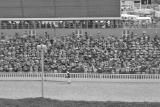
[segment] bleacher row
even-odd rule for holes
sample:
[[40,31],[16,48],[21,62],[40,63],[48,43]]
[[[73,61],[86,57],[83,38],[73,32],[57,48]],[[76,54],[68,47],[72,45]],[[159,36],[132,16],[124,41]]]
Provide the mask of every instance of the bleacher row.
[[5,37],[1,37],[0,44],[0,72],[41,72],[41,60],[39,51],[37,49],[37,45],[42,44],[47,45],[47,51],[44,56],[45,60],[44,61],[44,71],[50,73],[52,72],[57,73],[64,73],[68,70],[72,73],[96,73],[119,74],[160,74],[160,38],[157,34],[153,35],[149,35],[144,32],[140,35],[132,33],[128,35],[124,35],[120,38],[113,35],[101,35],[99,32],[96,36],[92,36],[86,32],[83,34],[73,32],[69,35],[64,35],[56,37],[52,37],[46,33],[42,36],[28,35],[21,35],[17,33],[10,39],[5,39]]

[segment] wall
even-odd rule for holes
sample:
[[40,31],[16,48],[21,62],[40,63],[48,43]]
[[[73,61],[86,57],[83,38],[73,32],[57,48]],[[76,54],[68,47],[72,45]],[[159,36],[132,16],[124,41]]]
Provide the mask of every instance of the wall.
[[64,17],[120,17],[120,0],[0,0],[0,17],[3,18],[22,18],[20,17],[27,18],[45,18]]

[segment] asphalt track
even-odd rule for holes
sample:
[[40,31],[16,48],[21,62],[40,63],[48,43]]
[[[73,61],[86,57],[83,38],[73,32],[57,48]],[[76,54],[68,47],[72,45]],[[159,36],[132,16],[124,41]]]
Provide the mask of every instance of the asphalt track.
[[[138,83],[134,82],[108,82],[102,81],[104,82],[96,81],[75,81],[68,85],[66,81],[45,81],[44,84],[44,94],[45,98],[48,98],[60,100],[69,100],[90,101],[116,101],[137,102],[160,102],[160,82],[142,82]],[[18,99],[25,98],[30,98],[41,97],[41,81],[0,81],[0,98]]]

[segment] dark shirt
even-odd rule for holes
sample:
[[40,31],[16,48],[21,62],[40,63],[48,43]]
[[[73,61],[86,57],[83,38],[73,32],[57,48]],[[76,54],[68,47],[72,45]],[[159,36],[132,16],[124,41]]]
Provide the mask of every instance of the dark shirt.
[[67,73],[67,78],[70,78],[70,73]]

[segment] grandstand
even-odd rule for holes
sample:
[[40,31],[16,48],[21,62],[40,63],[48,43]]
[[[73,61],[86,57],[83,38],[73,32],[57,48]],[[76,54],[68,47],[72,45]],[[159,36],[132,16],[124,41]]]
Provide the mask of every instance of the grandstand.
[[[16,98],[41,97],[53,98],[60,100],[71,100],[102,101],[136,101],[159,101],[159,96],[158,96],[160,85],[159,86],[160,74],[160,40],[159,5],[154,9],[151,0],[142,0],[142,5],[140,0],[122,0],[124,3],[119,0],[0,0],[0,81],[1,86],[0,91],[0,97],[18,99]],[[67,77],[65,72],[69,71],[67,74],[70,81],[72,80],[71,84],[66,84]],[[131,9],[127,7],[135,7]]]
[[[0,21],[1,36],[0,47],[0,72],[40,72],[41,68],[40,56],[37,50],[37,45],[44,44],[48,47],[44,57],[44,71],[52,73],[64,73],[68,70],[73,73],[96,73],[119,74],[160,74],[160,69],[159,65],[160,63],[160,52],[159,43],[160,39],[158,35],[160,33],[157,29],[158,25],[152,22],[146,23],[137,23],[129,19],[122,19],[120,16],[120,2],[116,0],[103,0],[99,1],[95,0],[88,0],[88,3],[84,0],[59,0],[34,0],[30,1],[16,0],[10,2],[7,0],[1,0],[0,2],[2,10],[0,12],[1,16]],[[97,11],[96,6],[102,7]],[[114,8],[112,12],[108,10]]]
[[47,51],[45,54],[45,72],[65,73],[67,69],[68,71],[75,73],[82,73],[80,72],[89,73],[96,73],[123,74],[121,73],[130,74],[159,74],[159,63],[160,59],[159,54],[160,53],[159,46],[159,39],[158,35],[151,37],[144,32],[141,36],[133,34],[126,34],[120,38],[118,38],[112,35],[105,37],[104,35],[98,34],[95,36],[91,36],[86,32],[83,36],[80,32],[74,33],[74,32],[69,35],[59,36],[53,38],[45,32],[45,35],[40,37],[36,37],[36,35],[20,35],[17,33],[12,39],[12,37],[6,40],[1,38],[1,54],[0,52],[1,58],[1,72],[39,72],[41,67],[40,62],[40,57],[36,48],[40,44],[47,44]]
[[74,73],[92,73],[127,74],[150,74],[159,74],[159,36],[158,38],[159,31],[156,24],[151,21],[149,22],[137,23],[131,19],[121,18],[120,13],[120,1],[114,0],[107,1],[103,0],[99,1],[95,0],[68,0],[67,2],[63,0],[30,0],[26,1],[22,0],[14,0],[11,2],[7,0],[1,0],[0,3],[1,13],[0,24],[1,34],[0,59],[1,63],[0,70],[2,72],[40,72],[40,58],[37,49],[37,45],[42,44],[47,45],[47,51],[45,54],[45,64],[44,68],[46,72],[65,73],[67,69]]

